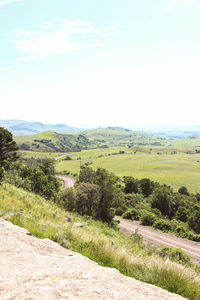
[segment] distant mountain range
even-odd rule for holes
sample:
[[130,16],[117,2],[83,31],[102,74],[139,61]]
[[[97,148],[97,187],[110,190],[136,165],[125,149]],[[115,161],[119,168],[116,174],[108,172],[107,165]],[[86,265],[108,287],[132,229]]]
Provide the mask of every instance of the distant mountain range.
[[7,129],[12,132],[13,135],[28,135],[37,134],[46,131],[53,131],[59,133],[66,133],[79,132],[83,130],[75,127],[71,127],[67,125],[63,124],[45,124],[38,122],[32,122],[21,120],[0,120],[0,127],[3,127]]

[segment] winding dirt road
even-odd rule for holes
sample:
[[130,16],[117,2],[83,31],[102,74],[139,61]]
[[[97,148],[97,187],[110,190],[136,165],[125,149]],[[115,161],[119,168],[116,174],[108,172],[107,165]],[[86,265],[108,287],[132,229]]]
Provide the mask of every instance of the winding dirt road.
[[180,248],[184,251],[190,256],[192,261],[197,264],[200,264],[200,243],[177,237],[169,234],[154,230],[151,228],[144,226],[140,225],[139,222],[126,220],[120,217],[115,218],[119,220],[120,220],[120,226],[121,232],[125,234],[125,235],[129,235],[135,232],[135,230],[138,230],[138,233],[142,235],[145,241],[149,242],[158,247],[168,246],[174,248]]
[[76,180],[73,178],[65,176],[57,176],[57,178],[61,179],[63,182],[63,186],[64,190],[65,188],[69,188],[74,186]]

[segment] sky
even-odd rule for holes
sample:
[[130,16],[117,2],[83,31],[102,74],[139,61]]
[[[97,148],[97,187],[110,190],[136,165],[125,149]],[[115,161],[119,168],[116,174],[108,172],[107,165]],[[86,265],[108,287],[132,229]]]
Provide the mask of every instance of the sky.
[[200,0],[72,0],[0,0],[0,119],[17,119],[47,123],[61,123],[82,128],[93,127],[120,126],[129,128],[187,124],[200,124],[200,13]]

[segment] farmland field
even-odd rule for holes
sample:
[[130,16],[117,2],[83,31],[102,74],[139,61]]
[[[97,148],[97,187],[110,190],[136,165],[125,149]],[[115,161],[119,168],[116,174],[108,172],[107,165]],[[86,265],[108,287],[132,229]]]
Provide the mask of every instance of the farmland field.
[[[121,177],[124,176],[132,176],[139,179],[144,178],[149,178],[153,180],[171,185],[176,192],[181,185],[186,185],[190,192],[200,192],[200,154],[188,154],[179,151],[175,154],[170,150],[172,152],[166,151],[161,152],[155,148],[151,151],[147,151],[147,147],[139,147],[144,151],[131,151],[131,149],[123,148],[119,148],[91,150],[82,151],[81,153],[74,153],[70,155],[71,160],[59,160],[56,164],[57,173],[66,170],[75,173],[79,173],[80,166],[86,163],[91,167],[95,169],[99,167],[103,167]],[[119,154],[120,151],[125,151],[125,154]]]
[[[80,166],[86,163],[91,167],[95,169],[99,167],[103,167],[121,177],[126,176],[132,176],[139,179],[144,178],[149,178],[155,181],[171,185],[175,191],[182,185],[186,186],[190,192],[200,192],[200,154],[187,154],[187,148],[184,152],[182,147],[161,147],[137,146],[133,148],[118,147],[106,149],[84,150],[80,152],[66,153],[67,156],[70,156],[71,160],[66,160],[62,158],[56,161],[56,171],[59,172],[68,171],[75,174],[78,174],[80,170]],[[25,158],[44,158],[46,157],[54,159],[64,155],[64,153],[50,153],[26,151],[20,151],[22,156]]]

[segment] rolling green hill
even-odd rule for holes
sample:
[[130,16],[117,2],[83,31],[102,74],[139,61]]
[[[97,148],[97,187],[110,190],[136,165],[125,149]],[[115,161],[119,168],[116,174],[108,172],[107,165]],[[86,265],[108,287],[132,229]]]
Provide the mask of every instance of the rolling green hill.
[[35,151],[40,152],[71,152],[71,151],[75,152],[80,151],[83,149],[88,149],[89,146],[90,148],[90,143],[88,139],[85,137],[79,134],[80,135],[75,136],[71,134],[62,134],[50,131],[46,131],[48,132],[45,132],[34,135],[19,136],[15,137],[15,140],[19,146],[21,150]]
[[90,130],[78,133],[70,134],[62,134],[50,131],[45,132],[34,135],[16,136],[15,139],[19,146],[21,150],[25,150],[43,152],[64,152],[79,151],[88,149],[103,148],[109,148],[114,146],[118,146],[123,147],[123,146],[144,145],[150,144],[151,145],[161,145],[167,142],[164,140],[160,140],[151,137],[145,134],[140,132],[136,132],[126,129],[115,127],[110,127],[106,128],[99,128],[94,130]]

